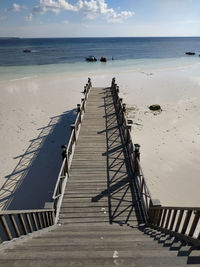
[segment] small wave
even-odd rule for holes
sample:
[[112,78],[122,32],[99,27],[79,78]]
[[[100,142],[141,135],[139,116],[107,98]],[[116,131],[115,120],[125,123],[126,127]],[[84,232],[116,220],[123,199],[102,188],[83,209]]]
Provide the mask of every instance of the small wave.
[[8,81],[12,82],[16,81],[25,80],[38,77],[37,75],[33,76],[29,76],[20,78],[13,79]]

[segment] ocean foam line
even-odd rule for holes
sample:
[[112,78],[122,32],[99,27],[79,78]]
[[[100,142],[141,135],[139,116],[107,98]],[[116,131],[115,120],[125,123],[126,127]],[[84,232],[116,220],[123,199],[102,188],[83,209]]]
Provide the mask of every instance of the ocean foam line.
[[34,75],[36,76],[29,76],[15,79],[9,80],[11,82],[23,80],[25,80],[38,77],[38,75]]

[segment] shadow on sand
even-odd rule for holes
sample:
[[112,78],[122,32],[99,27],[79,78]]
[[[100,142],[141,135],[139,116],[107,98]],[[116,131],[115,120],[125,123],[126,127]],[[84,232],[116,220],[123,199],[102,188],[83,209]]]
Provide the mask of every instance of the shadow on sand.
[[24,154],[16,157],[15,159],[19,159],[19,162],[11,174],[6,177],[6,181],[0,189],[0,209],[37,209],[44,208],[45,202],[51,201],[52,196],[62,160],[61,157],[61,150],[60,148],[62,144],[67,144],[71,133],[69,128],[71,123],[73,123],[76,116],[76,111],[74,108],[73,110],[67,111],[58,116],[52,117],[48,125],[42,128],[38,129],[40,132],[37,138],[30,141],[30,145]]

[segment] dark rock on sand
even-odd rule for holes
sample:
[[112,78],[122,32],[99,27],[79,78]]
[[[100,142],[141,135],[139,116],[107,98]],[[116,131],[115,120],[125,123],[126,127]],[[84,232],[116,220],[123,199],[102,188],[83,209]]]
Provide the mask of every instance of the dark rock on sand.
[[150,110],[155,111],[161,111],[162,110],[160,105],[156,104],[152,104],[154,105],[150,105],[149,108]]

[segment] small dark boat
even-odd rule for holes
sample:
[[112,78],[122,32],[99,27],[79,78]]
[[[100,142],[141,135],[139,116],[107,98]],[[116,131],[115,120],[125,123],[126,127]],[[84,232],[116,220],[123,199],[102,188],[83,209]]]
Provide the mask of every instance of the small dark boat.
[[97,60],[94,56],[90,56],[86,58],[86,61],[92,62],[96,62]]
[[30,49],[26,49],[22,51],[25,53],[31,53],[31,50]]
[[185,52],[186,55],[195,55],[195,52]]
[[101,57],[100,60],[102,62],[107,62],[107,59],[105,57]]

